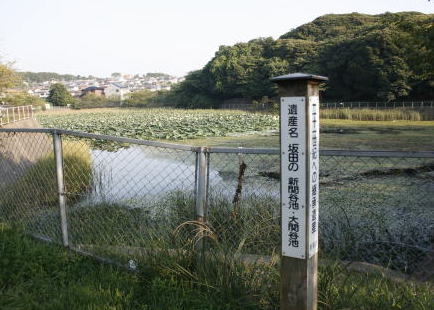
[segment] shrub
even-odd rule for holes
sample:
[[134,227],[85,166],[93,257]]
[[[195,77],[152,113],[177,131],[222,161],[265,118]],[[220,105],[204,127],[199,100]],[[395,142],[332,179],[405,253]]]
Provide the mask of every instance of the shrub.
[[132,93],[131,93],[129,98],[124,101],[122,105],[126,107],[146,107],[152,105],[153,101],[156,97],[158,93],[145,89],[143,90],[136,91]]
[[35,107],[40,107],[44,108],[46,103],[46,101],[41,98],[22,92],[18,93],[12,94],[9,94],[4,98],[2,100],[6,105],[15,106],[23,106],[32,105]]
[[76,109],[96,108],[111,107],[119,106],[120,104],[120,99],[115,97],[112,97],[108,98],[103,96],[99,96],[94,94],[88,94],[75,101],[74,105],[73,103],[73,108]]

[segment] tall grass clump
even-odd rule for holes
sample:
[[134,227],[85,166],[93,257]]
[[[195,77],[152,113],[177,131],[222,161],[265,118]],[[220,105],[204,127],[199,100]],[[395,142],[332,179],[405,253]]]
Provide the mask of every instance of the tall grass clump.
[[[6,186],[0,193],[0,218],[8,222],[14,222],[27,224],[37,216],[46,216],[58,209],[58,193],[55,161],[53,153],[50,152],[25,169],[21,176],[12,183]],[[77,200],[81,194],[85,192],[90,188],[92,181],[92,175],[90,149],[82,144],[74,141],[63,141],[64,178],[65,186],[69,201],[73,202]]]
[[321,118],[328,119],[343,119],[347,120],[370,121],[390,121],[397,120],[418,121],[425,120],[422,112],[405,109],[387,109],[383,110],[365,109],[322,109],[320,113]]

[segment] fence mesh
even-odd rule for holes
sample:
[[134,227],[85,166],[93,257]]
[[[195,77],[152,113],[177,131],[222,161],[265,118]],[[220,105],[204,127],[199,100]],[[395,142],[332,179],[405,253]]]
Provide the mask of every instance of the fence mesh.
[[[46,237],[56,242],[60,242],[60,227],[58,223],[58,194],[55,172],[55,163],[51,136],[43,133],[0,133],[0,169],[1,173],[0,184],[0,216],[4,221],[23,225],[31,233]],[[56,220],[46,220],[54,215]]]
[[[241,152],[236,149],[224,153],[212,150],[207,156],[206,226],[196,222],[198,167],[197,150],[169,148],[123,141],[119,142],[93,137],[81,137],[64,133],[62,137],[63,163],[69,243],[72,247],[124,263],[135,257],[160,253],[162,247],[171,251],[185,251],[198,244],[185,242],[200,236],[208,236],[206,246],[222,248],[229,253],[269,257],[280,251],[280,164],[278,152]],[[394,156],[379,155],[345,156],[337,151],[320,157],[320,249],[322,258],[373,263],[409,274],[423,280],[433,280],[434,251],[434,156],[412,154],[407,158],[404,153],[394,152]],[[28,232],[57,242],[61,241],[59,206],[52,133],[48,132],[0,132],[0,220],[23,226]]]

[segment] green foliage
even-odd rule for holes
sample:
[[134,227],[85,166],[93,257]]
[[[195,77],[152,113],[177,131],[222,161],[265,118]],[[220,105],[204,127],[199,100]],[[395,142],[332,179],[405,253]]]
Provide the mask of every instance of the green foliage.
[[79,111],[70,111],[66,113],[56,114],[50,113],[38,115],[38,119],[44,127],[67,129],[142,139],[166,139],[175,140],[201,137],[222,136],[232,133],[239,133],[255,131],[261,131],[278,127],[278,116],[263,114],[256,114],[239,111],[206,111],[200,110],[194,111],[175,109],[140,109],[132,110],[112,109],[101,111],[88,111],[84,113]]
[[88,94],[75,101],[74,108],[92,108],[103,107],[106,105],[107,101],[108,100],[104,97],[93,94]]
[[32,105],[36,107],[44,107],[44,106],[46,102],[44,99],[22,92],[18,93],[11,93],[6,95],[6,97],[2,98],[2,101],[6,104],[12,106],[23,106]]
[[207,77],[201,69],[197,71],[191,72],[181,84],[175,85],[173,92],[172,90],[173,97],[173,101],[177,107],[182,108],[191,108],[195,109],[202,108],[211,108],[216,107],[217,102],[214,97],[208,94],[211,86],[207,81]]
[[146,73],[146,77],[152,78],[150,77],[159,78],[170,78],[170,75],[165,73],[155,72],[157,73]]
[[381,100],[390,101],[398,98],[407,97],[427,99],[434,95],[433,62],[434,57],[432,44],[434,36],[433,15],[411,12],[377,14],[369,15],[355,13],[338,15],[324,15],[283,35],[277,41],[270,38],[260,38],[244,43],[238,43],[233,46],[221,46],[214,56],[203,69],[190,73],[182,83],[173,89],[173,93],[176,97],[178,106],[192,108],[216,106],[221,100],[240,97],[258,99],[264,96],[276,96],[276,86],[269,81],[270,77],[293,72],[307,72],[325,75],[331,78],[322,96],[327,99],[348,100]]
[[262,110],[271,112],[272,113],[279,113],[280,108],[279,103],[274,100],[271,99],[267,96],[263,96],[263,97],[257,100],[255,100],[252,102],[254,111],[255,110],[258,111]]
[[322,109],[320,114],[322,119],[342,119],[364,121],[388,121],[403,120],[416,121],[434,119],[433,115],[426,113],[411,110],[407,109],[391,109],[383,110],[361,109]]
[[[17,221],[25,221],[30,217],[45,209],[56,208],[58,204],[58,195],[54,155],[50,152],[46,156],[39,159],[32,165],[26,169],[23,175],[0,193],[0,218],[8,218],[15,217]],[[74,202],[85,192],[90,188],[92,176],[90,157],[90,152],[87,146],[74,141],[64,141],[63,146],[64,176],[65,186],[70,194],[69,201]]]
[[52,72],[19,72],[19,74],[24,81],[31,83],[41,83],[45,81],[55,80],[59,80],[69,81],[79,79],[84,79],[86,78],[79,75],[77,75],[77,76],[69,74],[60,74]]
[[119,106],[120,104],[120,99],[115,96],[108,98],[104,96],[101,96],[89,93],[84,96],[79,98],[74,101],[73,106],[74,109],[78,109],[99,108],[110,107]]
[[20,81],[20,77],[19,76],[11,67],[11,65],[7,64],[1,64],[0,62],[0,93],[9,88],[11,88],[18,85]]
[[391,101],[408,95],[411,88],[410,84],[410,80],[411,71],[404,57],[403,48],[400,42],[392,32],[382,30],[371,32],[366,36],[348,41],[343,41],[329,48],[325,48],[321,56],[321,61],[324,66],[324,72],[327,72],[330,79],[330,84],[325,95],[331,98],[340,98],[344,100],[349,97],[351,100],[378,99],[387,101]]
[[[313,21],[298,27],[281,36],[280,39],[293,39],[319,41],[333,39],[337,36],[350,36],[354,37],[356,33],[360,31],[367,26],[371,26],[378,22],[378,17],[356,13],[351,14],[328,14],[317,18]],[[351,27],[347,26],[351,25]]]
[[60,246],[44,244],[27,236],[23,233],[8,227],[0,222],[0,309],[28,309],[42,310],[49,309],[147,309],[146,305],[142,308],[137,299],[141,290],[139,279],[135,276],[108,265],[104,265],[85,257],[77,255]]
[[157,96],[157,93],[149,90],[143,89],[145,90],[134,91],[136,92],[131,93],[127,99],[123,102],[123,106],[128,107],[145,107],[150,106],[152,105],[154,100]]
[[73,105],[75,101],[75,100],[63,84],[59,83],[55,83],[50,86],[49,97],[48,95],[47,101],[51,103],[55,106],[65,106],[69,104]]
[[[199,260],[196,252],[183,250],[177,251],[163,250],[148,257],[146,261],[139,261],[139,273],[128,273],[116,267],[99,263],[89,258],[75,254],[68,250],[56,245],[45,244],[3,224],[0,224],[0,247],[2,251],[0,262],[0,308],[6,309],[134,309],[276,309],[279,304],[279,282],[278,263],[258,264],[242,264],[232,255],[217,255],[211,252]],[[398,309],[419,310],[432,308],[433,294],[432,284],[417,284],[410,282],[395,282],[387,279],[379,274],[360,273],[347,270],[342,264],[324,264],[320,261],[318,288],[319,310],[345,309],[378,309],[391,310]]]

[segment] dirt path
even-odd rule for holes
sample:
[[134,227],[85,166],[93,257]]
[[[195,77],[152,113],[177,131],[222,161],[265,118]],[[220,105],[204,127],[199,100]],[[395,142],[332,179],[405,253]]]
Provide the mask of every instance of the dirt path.
[[37,120],[35,119],[28,119],[24,120],[13,123],[8,124],[3,126],[5,128],[40,128],[41,126]]
[[[38,160],[52,153],[52,138],[49,135],[41,133],[0,133],[0,188],[1,188],[13,182],[18,178],[34,163]],[[37,121],[33,119],[29,119],[9,124],[4,126],[4,128],[36,128],[41,127]]]

